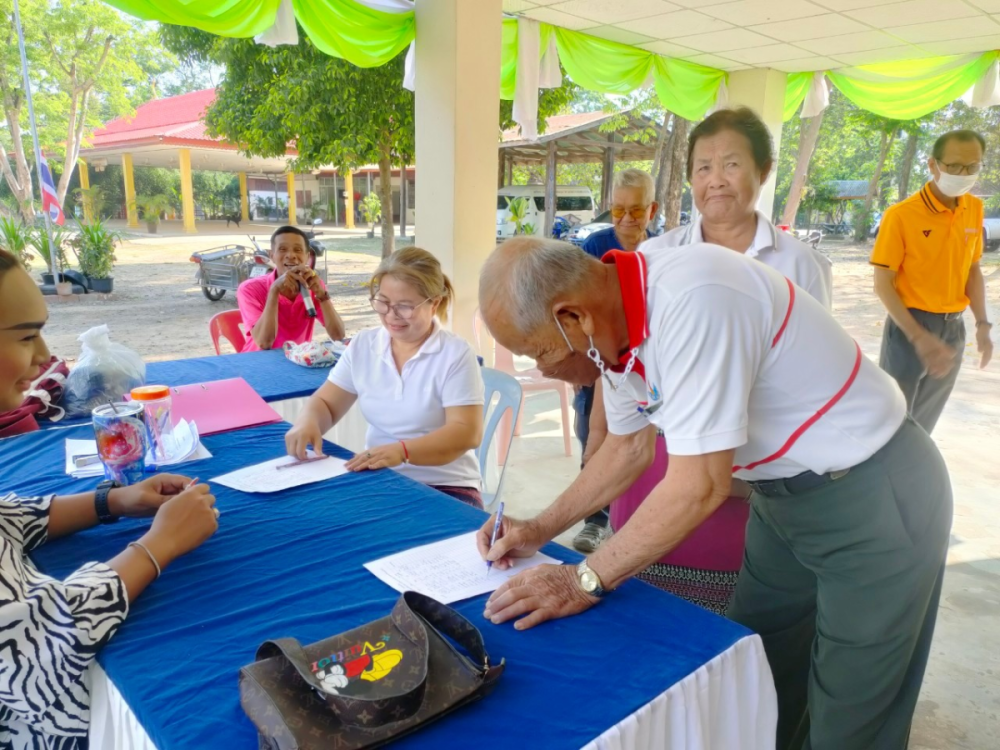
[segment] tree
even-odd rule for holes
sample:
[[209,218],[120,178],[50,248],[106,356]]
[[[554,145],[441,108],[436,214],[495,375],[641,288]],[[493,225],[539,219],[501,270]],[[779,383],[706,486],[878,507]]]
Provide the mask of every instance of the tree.
[[[809,168],[818,140],[824,115],[824,111],[811,118],[803,118],[799,126],[799,139],[795,170],[792,178],[787,200],[782,217],[782,224],[794,225],[801,202],[806,190]],[[777,163],[773,168],[777,169]]]
[[665,228],[670,229],[679,226],[686,167],[687,139],[691,122],[675,114],[673,118],[673,126],[666,152],[670,155],[670,169],[663,198],[663,212],[665,219]]
[[[85,133],[103,119],[131,112],[136,91],[148,78],[136,59],[153,60],[156,56],[155,38],[142,23],[124,16],[100,0],[74,0],[63,2],[44,0],[24,0],[20,3],[41,148],[57,158],[50,161],[59,178],[57,190],[60,201],[64,202]],[[33,220],[31,171],[33,164],[27,109],[15,30],[12,21],[12,0],[0,0],[0,12],[6,18],[0,51],[0,101],[7,128],[0,129],[0,171],[26,219]]]
[[291,143],[299,153],[289,166],[300,171],[331,164],[342,170],[377,162],[380,168],[379,195],[382,205],[382,257],[394,250],[391,168],[414,162],[414,95],[402,87],[404,54],[380,67],[362,68],[320,52],[303,33],[297,45],[271,48],[247,40],[213,37],[197,30],[178,27],[164,27],[161,32],[170,49],[182,57],[194,57],[225,67],[226,72],[217,90],[217,97],[206,117],[211,132],[237,145],[244,154],[270,157],[283,156]]

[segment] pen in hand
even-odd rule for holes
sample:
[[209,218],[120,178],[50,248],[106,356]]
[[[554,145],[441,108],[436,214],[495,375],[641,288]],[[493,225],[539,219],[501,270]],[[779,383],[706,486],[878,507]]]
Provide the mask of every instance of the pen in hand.
[[[495,522],[491,538],[490,547],[494,545],[497,539],[499,531],[501,527],[504,509],[504,504],[502,500],[499,504]],[[487,577],[493,565],[492,561],[487,560],[486,564],[487,566]]]

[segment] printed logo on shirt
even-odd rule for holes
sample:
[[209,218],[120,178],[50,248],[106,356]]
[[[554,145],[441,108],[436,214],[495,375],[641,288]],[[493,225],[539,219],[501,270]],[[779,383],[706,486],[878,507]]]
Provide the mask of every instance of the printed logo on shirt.
[[660,401],[660,393],[657,386],[654,384],[650,384],[648,391],[652,401]]
[[929,237],[929,234],[930,236],[932,230],[922,230],[922,232],[925,237]]

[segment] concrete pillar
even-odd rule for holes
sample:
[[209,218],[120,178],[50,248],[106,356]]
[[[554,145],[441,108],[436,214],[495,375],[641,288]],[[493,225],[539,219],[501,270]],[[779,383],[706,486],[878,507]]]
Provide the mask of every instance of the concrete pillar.
[[297,225],[297,205],[295,189],[295,174],[290,171],[287,175],[288,207],[288,223],[293,226]]
[[474,313],[478,305],[479,271],[484,260],[495,247],[497,136],[502,0],[416,0],[416,22],[421,30],[421,42],[416,49],[418,78],[415,103],[416,166],[419,170],[420,189],[416,194],[416,213],[421,223],[416,229],[416,244],[436,254],[453,283],[457,297],[451,320],[453,330],[473,343]]
[[782,132],[784,102],[787,74],[773,69],[751,69],[731,72],[729,76],[729,103],[731,107],[744,106],[748,107],[761,116],[771,133],[774,144],[774,155],[775,161],[770,177],[762,188],[758,203],[758,210],[771,219],[773,213],[776,176]]
[[240,192],[241,210],[242,221],[247,222],[249,221],[249,201],[247,185],[247,176],[245,172],[238,172]]
[[355,229],[354,210],[354,190],[353,175],[350,169],[344,172],[345,192],[345,227],[348,229]]
[[[89,174],[88,166],[85,160],[81,159],[78,162],[79,181],[81,190],[86,191],[90,189]],[[85,222],[89,223],[93,221],[93,208],[91,199],[88,195],[82,202],[82,206]]]
[[136,198],[134,182],[134,172],[132,154],[122,154],[122,166],[125,196],[127,213],[127,226],[130,228],[138,228],[138,211],[136,203]]
[[190,149],[183,148],[178,150],[181,182],[182,208],[183,227],[185,232],[192,233],[196,232],[194,200]]

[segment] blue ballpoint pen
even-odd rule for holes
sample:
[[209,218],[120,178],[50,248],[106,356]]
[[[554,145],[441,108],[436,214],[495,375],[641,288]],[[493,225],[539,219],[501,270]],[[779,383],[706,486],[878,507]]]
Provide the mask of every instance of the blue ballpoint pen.
[[[496,541],[501,526],[504,509],[504,503],[501,501],[498,508],[496,519],[491,539],[490,546],[492,548]],[[487,574],[488,576],[492,566],[492,561],[486,561],[487,567]]]

